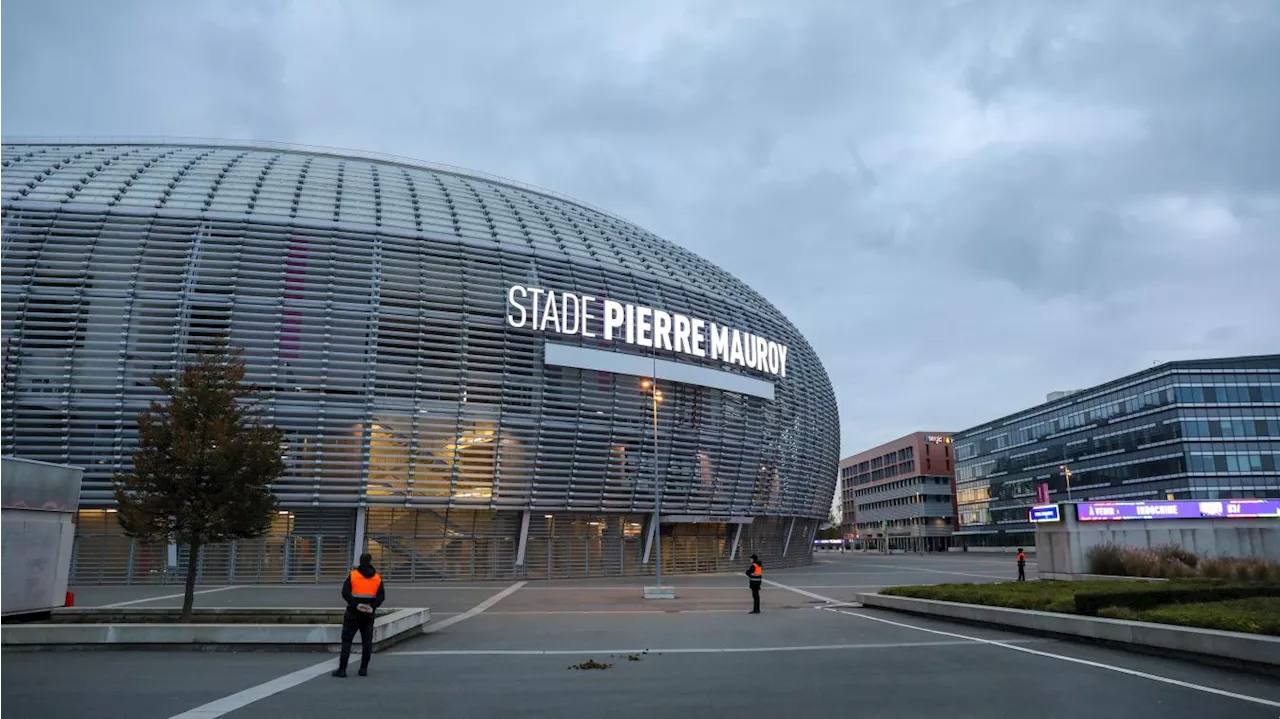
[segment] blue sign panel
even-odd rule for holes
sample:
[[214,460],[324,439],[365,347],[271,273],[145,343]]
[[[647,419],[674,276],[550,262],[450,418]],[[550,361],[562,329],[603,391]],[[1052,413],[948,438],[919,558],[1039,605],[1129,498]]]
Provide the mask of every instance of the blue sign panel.
[[1029,517],[1030,521],[1034,523],[1051,522],[1056,522],[1061,520],[1060,507],[1057,503],[1048,505],[1038,505],[1030,508]]

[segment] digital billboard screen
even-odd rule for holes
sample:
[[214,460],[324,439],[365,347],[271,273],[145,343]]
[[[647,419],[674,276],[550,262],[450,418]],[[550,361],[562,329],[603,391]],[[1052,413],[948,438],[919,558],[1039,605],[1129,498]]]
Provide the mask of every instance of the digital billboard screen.
[[1079,521],[1106,521],[1158,519],[1192,519],[1280,517],[1280,500],[1258,499],[1241,499],[1237,500],[1162,500],[1140,501],[1088,502],[1076,504],[1077,517]]

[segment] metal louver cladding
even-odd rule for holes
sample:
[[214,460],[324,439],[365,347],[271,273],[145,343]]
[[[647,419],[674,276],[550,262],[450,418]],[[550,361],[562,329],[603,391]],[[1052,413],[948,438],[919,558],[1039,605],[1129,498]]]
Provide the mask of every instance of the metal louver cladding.
[[[175,375],[185,354],[220,333],[245,350],[248,377],[265,395],[268,421],[285,431],[287,470],[274,487],[284,514],[267,537],[208,548],[199,568],[206,582],[317,582],[342,577],[361,538],[391,579],[548,578],[647,574],[645,537],[659,485],[664,517],[703,517],[698,523],[663,524],[664,571],[693,572],[733,566],[753,550],[775,565],[811,561],[812,534],[828,512],[838,469],[838,417],[830,381],[808,342],[780,312],[745,284],[706,260],[610,214],[540,189],[453,168],[384,156],[255,143],[154,141],[5,142],[0,177],[3,247],[2,286],[3,374],[0,448],[6,454],[84,467],[75,568],[76,583],[172,582],[168,548],[143,546],[123,536],[112,514],[111,475],[128,469],[137,440],[136,415],[159,395],[149,382],[153,373]],[[665,349],[644,350],[595,337],[531,331],[505,321],[512,285],[539,286],[709,319],[789,347],[785,377]],[[547,363],[544,349],[550,340],[572,347],[651,356],[691,368],[684,378],[717,371],[743,381],[705,384],[661,379],[656,448],[650,401],[637,376]],[[723,389],[771,383],[773,399]]]

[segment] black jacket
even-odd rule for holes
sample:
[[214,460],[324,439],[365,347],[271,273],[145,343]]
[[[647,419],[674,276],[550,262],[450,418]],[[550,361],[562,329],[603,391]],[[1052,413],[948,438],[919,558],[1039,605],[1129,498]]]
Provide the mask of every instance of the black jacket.
[[[379,582],[376,597],[372,600],[362,599],[353,597],[350,575],[343,581],[342,596],[346,603],[349,610],[354,611],[359,603],[368,603],[376,611],[385,600],[385,582]],[[371,564],[357,566],[356,571],[366,578],[372,577],[377,571]]]

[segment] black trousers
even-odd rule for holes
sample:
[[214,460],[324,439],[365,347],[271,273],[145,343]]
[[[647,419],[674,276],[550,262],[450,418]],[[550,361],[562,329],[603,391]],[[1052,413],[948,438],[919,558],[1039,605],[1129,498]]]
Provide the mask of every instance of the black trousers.
[[1018,581],[1025,581],[1025,565],[1022,561],[1017,563],[1018,573]]
[[749,582],[749,584],[753,599],[753,612],[760,612],[760,591],[762,582],[753,580]]
[[362,640],[361,669],[367,668],[371,657],[374,619],[373,613],[367,614],[348,608],[344,614],[341,636],[341,648],[339,669],[344,671],[347,667],[354,637],[358,630]]

